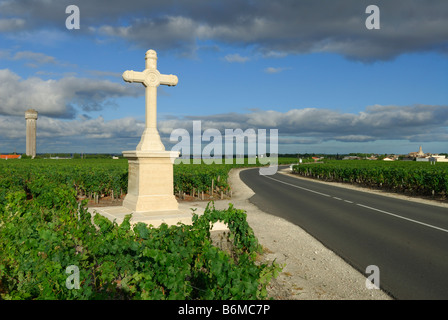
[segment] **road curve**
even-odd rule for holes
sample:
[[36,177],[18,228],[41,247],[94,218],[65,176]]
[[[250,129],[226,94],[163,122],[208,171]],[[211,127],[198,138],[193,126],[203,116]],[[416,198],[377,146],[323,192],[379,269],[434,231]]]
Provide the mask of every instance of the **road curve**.
[[249,169],[240,172],[240,179],[256,193],[250,201],[264,211],[285,219],[301,227],[367,277],[366,268],[373,265],[379,268],[380,287],[395,299],[448,299],[448,208],[434,206],[320,183],[305,179],[300,179],[279,173],[269,176],[259,175],[259,169]]

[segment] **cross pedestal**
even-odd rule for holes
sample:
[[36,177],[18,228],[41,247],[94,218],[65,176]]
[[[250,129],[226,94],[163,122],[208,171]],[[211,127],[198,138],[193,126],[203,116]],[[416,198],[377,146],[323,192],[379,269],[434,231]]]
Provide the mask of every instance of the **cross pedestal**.
[[164,85],[173,86],[177,85],[178,81],[177,77],[173,75],[162,75],[157,69],[157,54],[153,49],[146,52],[146,68],[143,72],[125,71],[123,74],[124,81],[141,83],[145,86],[146,100],[146,118],[145,129],[142,135],[140,142],[134,151],[124,151],[123,155],[127,158],[129,163],[128,192],[123,202],[123,207],[136,212],[166,211],[178,209],[178,203],[174,196],[173,183],[173,164],[175,159],[179,156],[179,152],[166,151],[157,129],[157,89],[160,84]]
[[170,152],[166,151],[152,152],[139,151],[124,151],[123,154],[128,160],[129,165],[128,178],[128,192],[123,202],[123,206],[133,211],[138,212],[176,210],[178,209],[178,203],[174,196],[173,187],[173,160],[179,156],[179,152]]

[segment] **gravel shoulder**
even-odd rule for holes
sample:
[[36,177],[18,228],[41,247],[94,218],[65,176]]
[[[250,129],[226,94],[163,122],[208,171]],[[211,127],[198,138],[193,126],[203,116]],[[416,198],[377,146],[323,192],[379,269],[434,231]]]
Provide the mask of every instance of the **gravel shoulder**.
[[[229,203],[233,204],[235,208],[245,210],[247,214],[247,220],[264,249],[264,254],[262,258],[266,261],[274,261],[285,266],[283,270],[276,279],[272,281],[268,291],[271,297],[278,300],[391,300],[392,298],[380,289],[366,289],[366,276],[353,268],[341,258],[299,227],[285,220],[264,212],[248,201],[255,193],[239,179],[239,172],[246,169],[232,169],[229,178],[233,193],[232,200],[220,200],[214,202],[216,209],[226,209]],[[201,202],[194,202],[191,206],[205,207],[207,203]]]

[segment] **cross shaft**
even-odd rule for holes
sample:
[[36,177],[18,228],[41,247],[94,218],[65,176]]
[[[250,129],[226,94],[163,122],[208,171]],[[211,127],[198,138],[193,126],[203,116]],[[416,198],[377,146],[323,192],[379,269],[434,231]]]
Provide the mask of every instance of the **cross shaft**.
[[124,72],[122,76],[124,81],[132,83],[134,82],[141,83],[145,86],[145,109],[146,113],[145,128],[142,138],[136,150],[165,150],[157,130],[157,89],[159,85],[175,86],[178,82],[178,76],[161,74],[157,69],[157,53],[153,50],[148,50],[145,55],[146,65],[146,69],[141,72],[130,70]]

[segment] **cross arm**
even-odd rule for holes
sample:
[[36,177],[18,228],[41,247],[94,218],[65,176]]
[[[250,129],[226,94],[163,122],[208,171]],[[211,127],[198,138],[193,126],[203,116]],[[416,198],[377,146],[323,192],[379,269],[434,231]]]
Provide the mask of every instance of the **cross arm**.
[[172,86],[176,86],[178,83],[178,77],[174,75],[165,75],[161,74],[160,77],[160,84],[165,85]]
[[129,71],[125,71],[122,76],[124,81],[132,83],[133,82],[138,82],[143,83],[145,80],[145,74],[142,72],[138,72],[131,70],[132,71],[127,70]]

